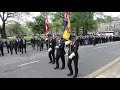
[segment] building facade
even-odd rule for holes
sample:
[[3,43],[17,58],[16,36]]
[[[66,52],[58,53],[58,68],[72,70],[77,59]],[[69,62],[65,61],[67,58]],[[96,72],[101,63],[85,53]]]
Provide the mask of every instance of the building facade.
[[102,23],[99,25],[97,30],[96,31],[98,36],[99,34],[106,35],[111,35],[120,36],[120,18],[116,17],[114,17],[111,23]]

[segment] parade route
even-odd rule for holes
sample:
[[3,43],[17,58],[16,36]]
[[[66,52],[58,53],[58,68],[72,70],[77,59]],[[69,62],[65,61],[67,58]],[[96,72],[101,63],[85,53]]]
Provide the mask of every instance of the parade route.
[[[64,70],[54,70],[55,64],[51,64],[47,63],[49,62],[48,54],[46,48],[44,48],[44,51],[40,51],[42,52],[36,50],[32,50],[31,46],[27,46],[27,53],[22,55],[20,52],[17,56],[15,53],[12,55],[6,53],[6,50],[5,51],[6,54],[5,55],[4,57],[0,57],[0,78],[73,78],[67,76],[67,72],[68,74],[69,72],[67,65],[67,54],[66,55],[66,66]],[[91,45],[85,46],[80,46],[78,52],[79,50],[79,57],[78,70],[79,68],[78,78],[92,78],[93,73],[95,74],[96,70],[98,72],[99,69],[107,65],[107,64],[111,65],[109,63],[112,62],[119,57],[120,57],[120,42],[118,41],[116,42],[111,42],[102,44],[98,44],[95,46]],[[60,68],[61,66],[61,60],[59,60],[60,62]],[[66,53],[67,53],[67,49],[66,48]]]

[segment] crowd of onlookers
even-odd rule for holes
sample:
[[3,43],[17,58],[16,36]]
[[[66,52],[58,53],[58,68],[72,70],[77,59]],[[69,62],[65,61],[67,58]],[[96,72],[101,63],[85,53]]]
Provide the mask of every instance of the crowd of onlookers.
[[120,36],[96,36],[90,35],[92,36],[78,36],[77,38],[79,42],[80,45],[88,45],[97,44],[111,42],[116,41],[120,41]]

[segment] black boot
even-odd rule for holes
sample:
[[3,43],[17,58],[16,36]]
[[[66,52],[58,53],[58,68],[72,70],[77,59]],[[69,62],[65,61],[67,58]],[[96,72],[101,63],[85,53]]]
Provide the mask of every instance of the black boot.
[[59,67],[55,67],[54,69],[59,69]]
[[75,78],[79,75],[76,74],[72,77]]
[[52,61],[48,62],[51,63],[52,63]]
[[55,64],[55,62],[52,62],[52,64]]
[[65,69],[65,67],[63,67],[59,70],[61,70]]
[[67,76],[72,76],[74,74],[72,73],[68,73]]

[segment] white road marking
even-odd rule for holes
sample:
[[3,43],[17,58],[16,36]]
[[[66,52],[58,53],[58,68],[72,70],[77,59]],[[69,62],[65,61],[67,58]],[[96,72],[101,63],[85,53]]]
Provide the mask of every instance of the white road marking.
[[33,63],[38,62],[40,61],[32,61],[34,62],[25,63],[17,66],[22,66],[27,65]]

